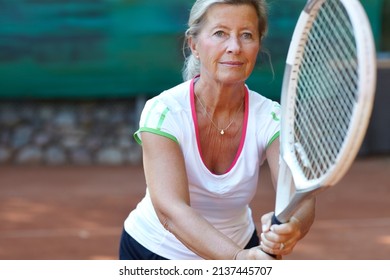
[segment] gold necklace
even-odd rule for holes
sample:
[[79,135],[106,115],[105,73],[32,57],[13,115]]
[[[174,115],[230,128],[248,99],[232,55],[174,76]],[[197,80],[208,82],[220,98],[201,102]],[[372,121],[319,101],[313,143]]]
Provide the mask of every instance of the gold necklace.
[[219,131],[221,135],[224,135],[226,130],[232,125],[235,119],[235,116],[238,115],[238,114],[242,107],[244,103],[244,100],[241,104],[235,115],[229,123],[224,129],[220,129],[214,122],[208,112],[200,97],[195,93],[195,96],[198,98],[199,102],[204,110],[206,115],[214,127]]

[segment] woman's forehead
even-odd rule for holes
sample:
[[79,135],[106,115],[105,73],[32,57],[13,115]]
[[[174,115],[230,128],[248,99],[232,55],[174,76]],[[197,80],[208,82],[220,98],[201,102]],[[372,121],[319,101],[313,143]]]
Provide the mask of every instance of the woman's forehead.
[[254,6],[242,4],[244,5],[220,4],[215,4],[210,7],[205,15],[206,23],[213,25],[219,26],[219,25],[228,27],[234,25],[240,24],[245,26],[249,28],[252,27],[257,27],[258,21],[258,17]]

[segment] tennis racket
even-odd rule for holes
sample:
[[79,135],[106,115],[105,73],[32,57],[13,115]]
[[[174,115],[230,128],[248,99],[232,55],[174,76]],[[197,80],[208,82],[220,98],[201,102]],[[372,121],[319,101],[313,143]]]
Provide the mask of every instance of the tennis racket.
[[372,109],[376,85],[376,61],[375,46],[371,29],[366,13],[358,0],[309,0],[300,15],[290,45],[285,69],[281,100],[282,113],[280,144],[280,171],[278,177],[274,220],[273,224],[280,224],[288,221],[303,201],[335,185],[348,170],[355,158],[363,140],[369,121]]

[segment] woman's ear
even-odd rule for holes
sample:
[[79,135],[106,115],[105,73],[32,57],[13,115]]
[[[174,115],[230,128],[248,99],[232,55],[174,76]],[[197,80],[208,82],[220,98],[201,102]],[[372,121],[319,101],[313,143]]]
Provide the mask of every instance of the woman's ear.
[[188,39],[188,45],[190,48],[192,53],[195,58],[199,59],[199,54],[197,50],[196,42],[192,36],[191,35]]

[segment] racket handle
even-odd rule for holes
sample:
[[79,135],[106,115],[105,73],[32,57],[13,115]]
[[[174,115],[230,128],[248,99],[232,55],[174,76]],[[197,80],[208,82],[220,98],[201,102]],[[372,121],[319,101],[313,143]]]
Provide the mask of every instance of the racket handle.
[[[273,226],[274,224],[279,225],[283,223],[281,222],[277,219],[277,218],[275,214],[272,217],[272,218],[271,222]],[[268,252],[264,252],[275,259],[281,259],[281,257],[277,255],[266,253]]]
[[283,223],[281,222],[277,219],[277,218],[275,214],[273,214],[272,219],[272,225],[277,224],[275,225],[280,225]]

